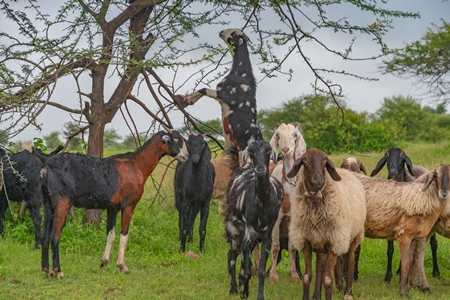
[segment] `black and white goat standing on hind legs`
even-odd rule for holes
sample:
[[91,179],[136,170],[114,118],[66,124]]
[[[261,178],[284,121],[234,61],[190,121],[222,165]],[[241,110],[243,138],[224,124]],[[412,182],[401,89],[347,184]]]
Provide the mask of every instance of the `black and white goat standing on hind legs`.
[[[112,245],[115,239],[115,225],[118,212],[121,211],[121,222],[120,239],[118,259],[116,264],[123,273],[128,273],[128,269],[124,262],[124,256],[128,239],[129,225],[135,209],[143,194],[146,181],[155,168],[162,157],[168,155],[182,161],[188,159],[188,153],[185,141],[178,131],[166,128],[152,136],[145,144],[134,151],[105,158],[95,158],[87,155],[71,153],[63,153],[47,159],[39,156],[38,152],[33,149],[28,149],[40,158],[45,166],[41,171],[41,176],[46,176],[46,187],[49,193],[49,197],[44,197],[44,234],[42,248],[42,269],[48,277],[52,275],[57,278],[62,278],[63,274],[60,267],[59,246],[61,235],[69,209],[73,206],[77,207],[107,209],[106,227],[107,235],[107,240],[102,260],[101,267],[105,267],[109,262]],[[51,242],[54,275],[50,272],[48,253]]]
[[256,97],[256,82],[253,73],[247,45],[249,39],[242,29],[232,28],[221,31],[219,35],[230,48],[233,58],[232,67],[230,73],[217,85],[216,89],[203,88],[191,94],[182,96],[178,95],[177,100],[181,106],[192,105],[205,95],[215,99],[220,103],[222,111],[222,123],[225,139],[227,145],[233,144],[237,146],[239,151],[243,150],[254,140],[258,140],[263,139],[257,120]]
[[179,214],[179,219],[178,223],[179,227],[180,252],[185,252],[186,244],[186,240],[192,241],[193,233],[193,228],[197,214],[200,212],[199,239],[200,237],[199,251],[203,253],[206,234],[206,227],[209,213],[210,203],[213,191],[215,174],[215,170],[211,160],[211,151],[203,135],[190,135],[187,141],[187,145],[189,153],[189,157],[186,161],[177,163],[174,180],[175,200],[176,208]]
[[251,277],[251,253],[257,243],[261,241],[261,258],[258,270],[259,287],[257,299],[264,299],[264,284],[266,264],[271,247],[273,227],[277,219],[280,207],[284,194],[283,187],[280,182],[269,174],[269,160],[277,161],[277,152],[271,145],[263,140],[255,140],[244,150],[242,155],[243,167],[238,167],[234,172],[228,186],[225,198],[221,205],[223,206],[221,211],[225,222],[225,236],[230,246],[228,254],[228,270],[231,277],[230,294],[237,294],[238,290],[236,279],[236,257],[241,254],[241,270],[239,274],[239,289],[241,298],[247,298],[249,294],[249,281]]

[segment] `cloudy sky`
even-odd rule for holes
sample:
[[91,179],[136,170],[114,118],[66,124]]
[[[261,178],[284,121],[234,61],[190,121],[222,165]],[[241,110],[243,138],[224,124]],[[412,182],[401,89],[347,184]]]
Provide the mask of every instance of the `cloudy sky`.
[[[332,78],[342,86],[346,101],[351,109],[358,111],[376,112],[384,98],[396,95],[410,95],[419,99],[423,99],[423,104],[432,105],[427,98],[426,89],[418,89],[414,81],[410,79],[402,79],[389,75],[381,75],[378,68],[382,60],[357,62],[344,61],[334,55],[327,55],[315,50],[306,48],[307,55],[311,58],[312,63],[333,69],[344,69],[361,76],[378,78],[378,81],[365,81],[349,77],[338,77]],[[387,6],[391,9],[414,12],[420,12],[421,19],[399,19],[394,21],[393,27],[385,37],[384,42],[390,47],[400,47],[407,43],[420,39],[432,23],[441,24],[441,18],[448,22],[450,15],[450,1],[434,0],[391,0]],[[311,72],[297,54],[286,62],[294,71],[292,79],[288,82],[287,77],[281,76],[274,78],[266,79],[258,84],[257,95],[258,109],[275,107],[288,100],[301,95],[312,93],[311,84],[314,78]],[[38,136],[42,136],[56,130],[61,130],[63,124],[70,120],[69,116],[55,109],[50,108],[37,120],[44,125],[42,133],[31,127],[15,138],[23,141]],[[204,97],[193,106],[186,108],[192,115],[202,120],[208,120],[220,117],[220,106],[215,100]],[[374,53],[375,43],[358,38],[354,48],[354,53],[358,56],[369,56]],[[343,48],[347,45],[347,41],[340,36],[332,34],[325,34],[320,37],[327,44]],[[108,128],[114,127],[122,137],[128,134],[128,130],[119,112]],[[140,130],[145,130],[150,122],[149,116],[141,112],[136,112],[135,119]],[[218,35],[220,28],[213,28],[202,32],[200,39],[216,39],[220,42]],[[68,92],[76,90],[63,85],[55,92],[55,97],[60,98],[67,97]],[[334,13],[357,19],[361,16],[361,11],[342,10]],[[258,62],[251,60],[257,82],[263,78],[259,70]],[[182,125],[181,114],[174,112],[171,118],[176,127]],[[184,86],[178,93],[190,93],[189,86]],[[257,34],[253,32],[246,32],[250,39]],[[239,27],[243,25],[241,21],[232,27]],[[189,76],[189,70],[185,70],[185,76]],[[217,81],[210,86],[214,88]],[[147,102],[151,109],[152,104]]]

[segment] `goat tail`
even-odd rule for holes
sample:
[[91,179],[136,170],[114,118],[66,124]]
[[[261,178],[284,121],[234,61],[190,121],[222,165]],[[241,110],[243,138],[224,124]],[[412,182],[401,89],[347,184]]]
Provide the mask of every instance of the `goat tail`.
[[22,148],[28,151],[33,154],[37,162],[43,167],[45,167],[47,163],[47,157],[39,152],[40,151],[36,151],[36,149],[33,145],[32,141],[30,140],[31,141],[24,142],[22,146]]

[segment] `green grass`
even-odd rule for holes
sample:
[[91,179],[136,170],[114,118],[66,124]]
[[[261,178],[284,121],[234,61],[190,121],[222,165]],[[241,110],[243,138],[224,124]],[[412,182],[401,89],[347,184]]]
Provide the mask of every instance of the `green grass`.
[[[32,249],[34,242],[32,223],[28,215],[15,223],[8,209],[5,235],[0,240],[0,299],[159,299],[240,299],[236,296],[228,296],[229,278],[227,271],[227,245],[223,237],[223,223],[217,212],[217,199],[211,206],[205,249],[199,260],[191,260],[179,252],[177,221],[178,216],[171,196],[172,174],[169,174],[163,186],[164,197],[154,200],[154,188],[150,182],[147,187],[145,195],[139,204],[130,225],[129,240],[125,260],[131,274],[122,274],[115,265],[118,247],[118,236],[111,252],[111,263],[104,269],[100,269],[100,259],[103,253],[106,237],[104,220],[100,230],[81,225],[83,210],[78,208],[75,212],[75,221],[69,218],[63,232],[60,247],[61,266],[65,276],[62,280],[46,278],[40,267],[40,251]],[[353,285],[354,299],[398,299],[399,286],[398,277],[394,275],[392,282],[388,285],[383,283],[386,264],[387,241],[366,239],[363,243],[360,261],[360,280]],[[431,278],[431,253],[428,245],[426,249],[425,268],[432,293],[427,295],[415,290],[410,290],[410,299],[450,299],[450,256],[450,241],[439,236],[439,262],[441,273],[441,279]],[[267,278],[265,286],[265,299],[301,299],[302,291],[301,284],[291,283],[288,272],[287,252],[283,252],[284,259],[279,266],[279,283],[273,284]],[[401,145],[413,162],[431,169],[449,159],[448,152],[450,143],[438,145]],[[351,154],[361,159],[369,173],[384,153]],[[187,245],[187,251],[198,252],[197,219],[194,236],[194,242]],[[250,284],[250,299],[256,298],[258,284],[256,278],[252,278]],[[350,154],[341,154],[331,157],[337,166],[342,159]],[[161,178],[164,167],[160,166],[153,174],[155,178]],[[394,256],[394,270],[399,264],[397,244]],[[334,297],[338,299],[342,298],[342,293],[335,291]],[[19,206],[15,205],[11,208],[14,214],[18,212]],[[301,262],[303,271],[305,265]]]

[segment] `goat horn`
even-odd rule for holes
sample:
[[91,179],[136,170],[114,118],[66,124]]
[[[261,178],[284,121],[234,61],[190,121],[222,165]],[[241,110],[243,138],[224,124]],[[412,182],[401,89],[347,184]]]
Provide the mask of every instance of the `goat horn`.
[[164,124],[162,124],[162,126],[168,133],[172,133],[173,129],[170,128]]

